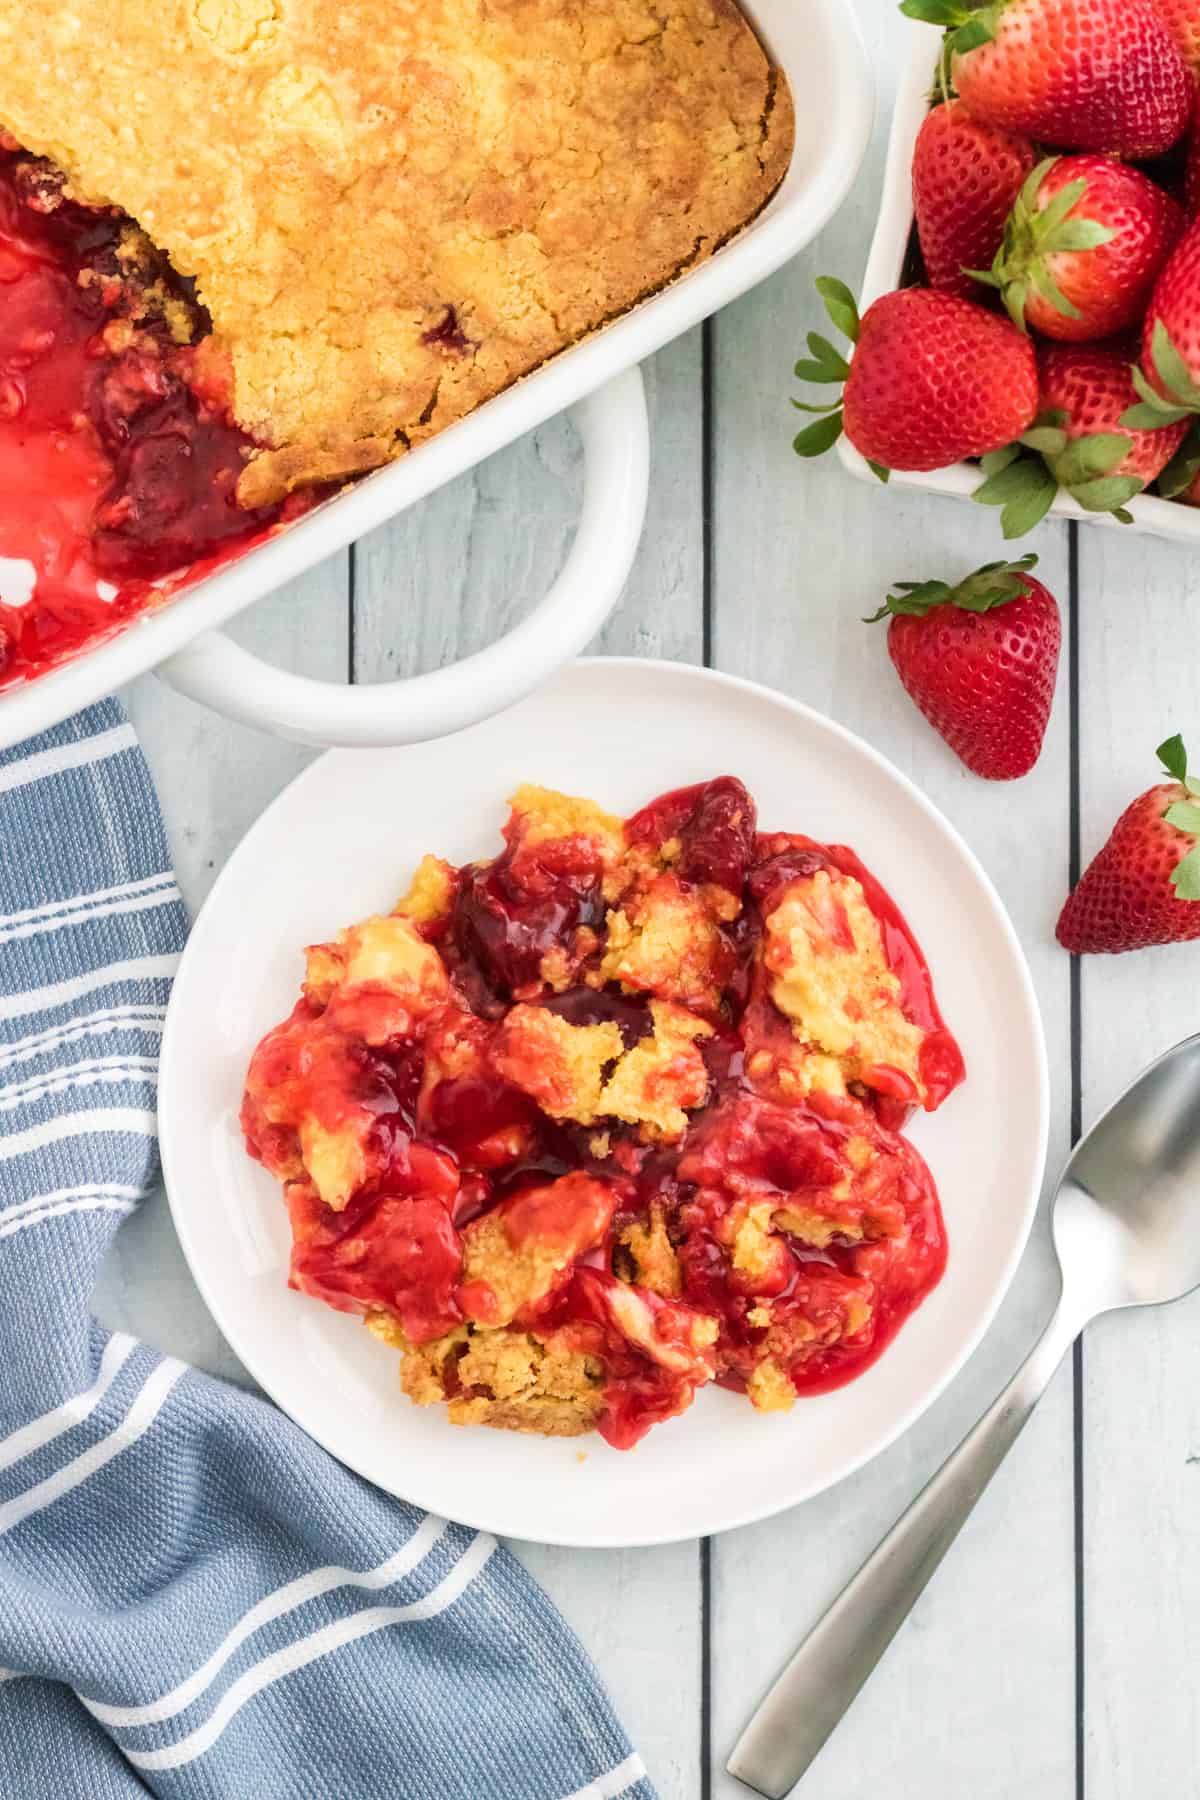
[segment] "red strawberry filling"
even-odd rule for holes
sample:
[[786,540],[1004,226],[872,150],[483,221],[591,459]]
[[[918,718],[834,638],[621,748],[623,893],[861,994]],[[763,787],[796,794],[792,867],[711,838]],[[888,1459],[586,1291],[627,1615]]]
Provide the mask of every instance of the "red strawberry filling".
[[127,218],[112,209],[88,208],[64,197],[62,176],[50,164],[0,146],[0,563],[0,685],[31,678],[105,636],[265,534],[282,515],[278,508],[249,513],[237,506],[233,491],[251,441],[229,421],[223,375],[212,352],[204,310]]

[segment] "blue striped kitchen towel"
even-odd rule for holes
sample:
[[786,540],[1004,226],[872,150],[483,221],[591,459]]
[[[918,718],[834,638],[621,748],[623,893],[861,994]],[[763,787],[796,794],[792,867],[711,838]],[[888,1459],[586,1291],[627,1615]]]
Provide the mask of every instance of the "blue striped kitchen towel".
[[0,1794],[7,1800],[101,1800],[134,1794],[279,1800],[653,1800],[653,1791],[580,1647],[534,1582],[494,1540],[387,1498],[337,1464],[273,1407],[90,1320],[88,1294],[111,1237],[155,1181],[155,1061],[168,992],[187,926],[146,765],[123,713],[112,701],[0,756],[0,1705]]

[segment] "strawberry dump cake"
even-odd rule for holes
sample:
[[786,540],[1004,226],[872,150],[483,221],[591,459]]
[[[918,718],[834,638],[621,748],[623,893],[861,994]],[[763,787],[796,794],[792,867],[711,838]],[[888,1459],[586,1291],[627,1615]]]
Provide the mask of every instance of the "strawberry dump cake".
[[937,1009],[925,960],[894,905],[852,852],[798,835],[757,832],[755,803],[740,781],[726,777],[664,795],[625,821],[585,800],[530,786],[515,793],[500,855],[459,868],[427,855],[393,912],[366,919],[309,950],[302,994],[291,1015],[263,1038],[250,1064],[241,1119],[249,1151],[283,1182],[292,1231],[291,1286],[352,1314],[401,1355],[401,1387],[417,1405],[445,1403],[451,1420],[559,1436],[596,1430],[624,1449],[714,1381],[770,1411],[845,1383],[873,1361],[943,1273],[947,1244],[933,1178],[900,1130],[913,1107],[937,1108],[963,1077],[963,1060]]
[[30,676],[119,625],[171,587],[280,522],[280,509],[400,455],[710,255],[759,211],[780,183],[793,149],[793,113],[786,85],[732,0],[432,0],[418,8],[371,0],[161,0],[4,1],[0,27],[0,683]]

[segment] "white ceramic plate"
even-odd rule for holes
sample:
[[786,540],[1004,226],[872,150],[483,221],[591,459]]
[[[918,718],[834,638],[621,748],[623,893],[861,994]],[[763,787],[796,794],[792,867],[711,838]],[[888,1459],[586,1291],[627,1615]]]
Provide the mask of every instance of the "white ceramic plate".
[[[1024,959],[995,891],[962,840],[908,781],[862,741],[777,693],[700,669],[628,658],[579,662],[514,709],[454,737],[403,749],[330,753],[309,767],[262,816],[228,862],[194,928],[174,987],[163,1048],[159,1107],[167,1187],[179,1235],[200,1290],[232,1346],[264,1389],[331,1453],[388,1491],[473,1525],[522,1538],[582,1546],[640,1545],[708,1534],[769,1515],[829,1487],[882,1450],[932,1402],[978,1343],[1012,1277],[1034,1214],[1045,1150],[1049,1096],[1040,1019]],[[741,1398],[710,1388],[684,1417],[654,1429],[633,1453],[612,1452],[600,1439],[549,1440],[449,1425],[438,1409],[417,1410],[399,1393],[395,1357],[356,1322],[286,1288],[289,1231],[276,1183],[243,1153],[237,1119],[245,1067],[259,1035],[292,1007],[302,971],[300,949],[370,911],[389,908],[427,848],[460,862],[495,850],[506,797],[523,779],[591,795],[622,814],[674,786],[729,771],[742,777],[758,800],[762,825],[850,843],[889,888],[930,954],[941,1006],[966,1055],[968,1080],[935,1116],[917,1119],[911,1132],[938,1180],[951,1242],[947,1275],[872,1369],[839,1392],[798,1401],[789,1415],[759,1415]]]

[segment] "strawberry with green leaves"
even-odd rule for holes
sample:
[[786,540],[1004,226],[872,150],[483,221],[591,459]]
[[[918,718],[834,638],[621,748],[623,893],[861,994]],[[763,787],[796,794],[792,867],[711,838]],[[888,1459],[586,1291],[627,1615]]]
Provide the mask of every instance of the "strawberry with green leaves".
[[952,99],[933,106],[926,115],[916,139],[912,164],[912,189],[915,220],[928,286],[969,300],[981,298],[969,270],[989,265],[1000,246],[1007,217],[1038,156],[1030,139],[976,119],[960,101]]
[[843,283],[824,276],[816,282],[832,321],[855,346],[849,363],[828,340],[813,332],[808,335],[809,358],[796,363],[798,378],[843,387],[839,397],[823,404],[793,401],[800,410],[822,415],[794,439],[797,453],[808,458],[827,450],[842,432],[884,479],[888,470],[928,470],[942,468],[1008,444],[1032,422],[1037,407],[1037,371],[1032,345],[1008,320],[975,303],[924,288],[907,288],[880,296],[860,320],[853,298]]
[[1167,261],[1155,285],[1143,323],[1141,364],[1132,377],[1141,402],[1126,415],[1128,423],[1146,427],[1176,422],[1200,414],[1200,219],[1192,223]]
[[902,0],[901,12],[945,28],[950,73],[959,97],[978,118],[1062,148],[1115,153],[1133,161],[1158,156],[1174,146],[1186,129],[1191,99],[1191,79],[1175,40],[1151,0],[991,0],[990,4],[972,5],[966,0]]
[[1171,780],[1151,788],[1128,807],[1064,906],[1057,925],[1057,940],[1072,953],[1114,953],[1200,938],[1200,782],[1189,776],[1183,739],[1176,735],[1159,747],[1158,756]]
[[889,617],[888,648],[901,682],[924,716],[972,772],[986,779],[1001,780],[1024,776],[1038,760],[1052,705],[1061,645],[1061,619],[1055,598],[1030,573],[1038,558],[1029,554],[1015,563],[991,562],[952,588],[943,581],[901,582],[869,623]]
[[1131,375],[1136,349],[1126,344],[1042,345],[1038,352],[1040,395],[1037,421],[1015,445],[984,460],[985,483],[972,495],[977,502],[1001,507],[1002,527],[1007,538],[1021,535],[1041,520],[1060,488],[1088,511],[1110,513],[1128,523],[1127,502],[1163,475],[1183,444],[1188,425],[1178,422],[1138,429],[1124,422],[1138,400]]
[[1109,337],[1130,329],[1142,320],[1154,283],[1183,229],[1182,208],[1159,186],[1138,170],[1096,154],[1044,158],[1030,173],[1015,200],[990,270],[973,270],[976,279],[997,288],[1014,323],[1061,341],[1083,342]]
[[1058,482],[1088,510],[1110,511],[1156,481],[1179,447],[1188,429],[1184,421],[1139,429],[1124,422],[1137,400],[1132,378],[1135,350],[1127,344],[1045,345],[1039,352],[1040,402],[1039,415],[1060,428],[1064,441],[1061,447],[1043,438],[1043,454]]
[[1159,496],[1192,506],[1200,506],[1200,419],[1193,419],[1189,425],[1182,427],[1185,434],[1179,447],[1161,473],[1154,489]]

